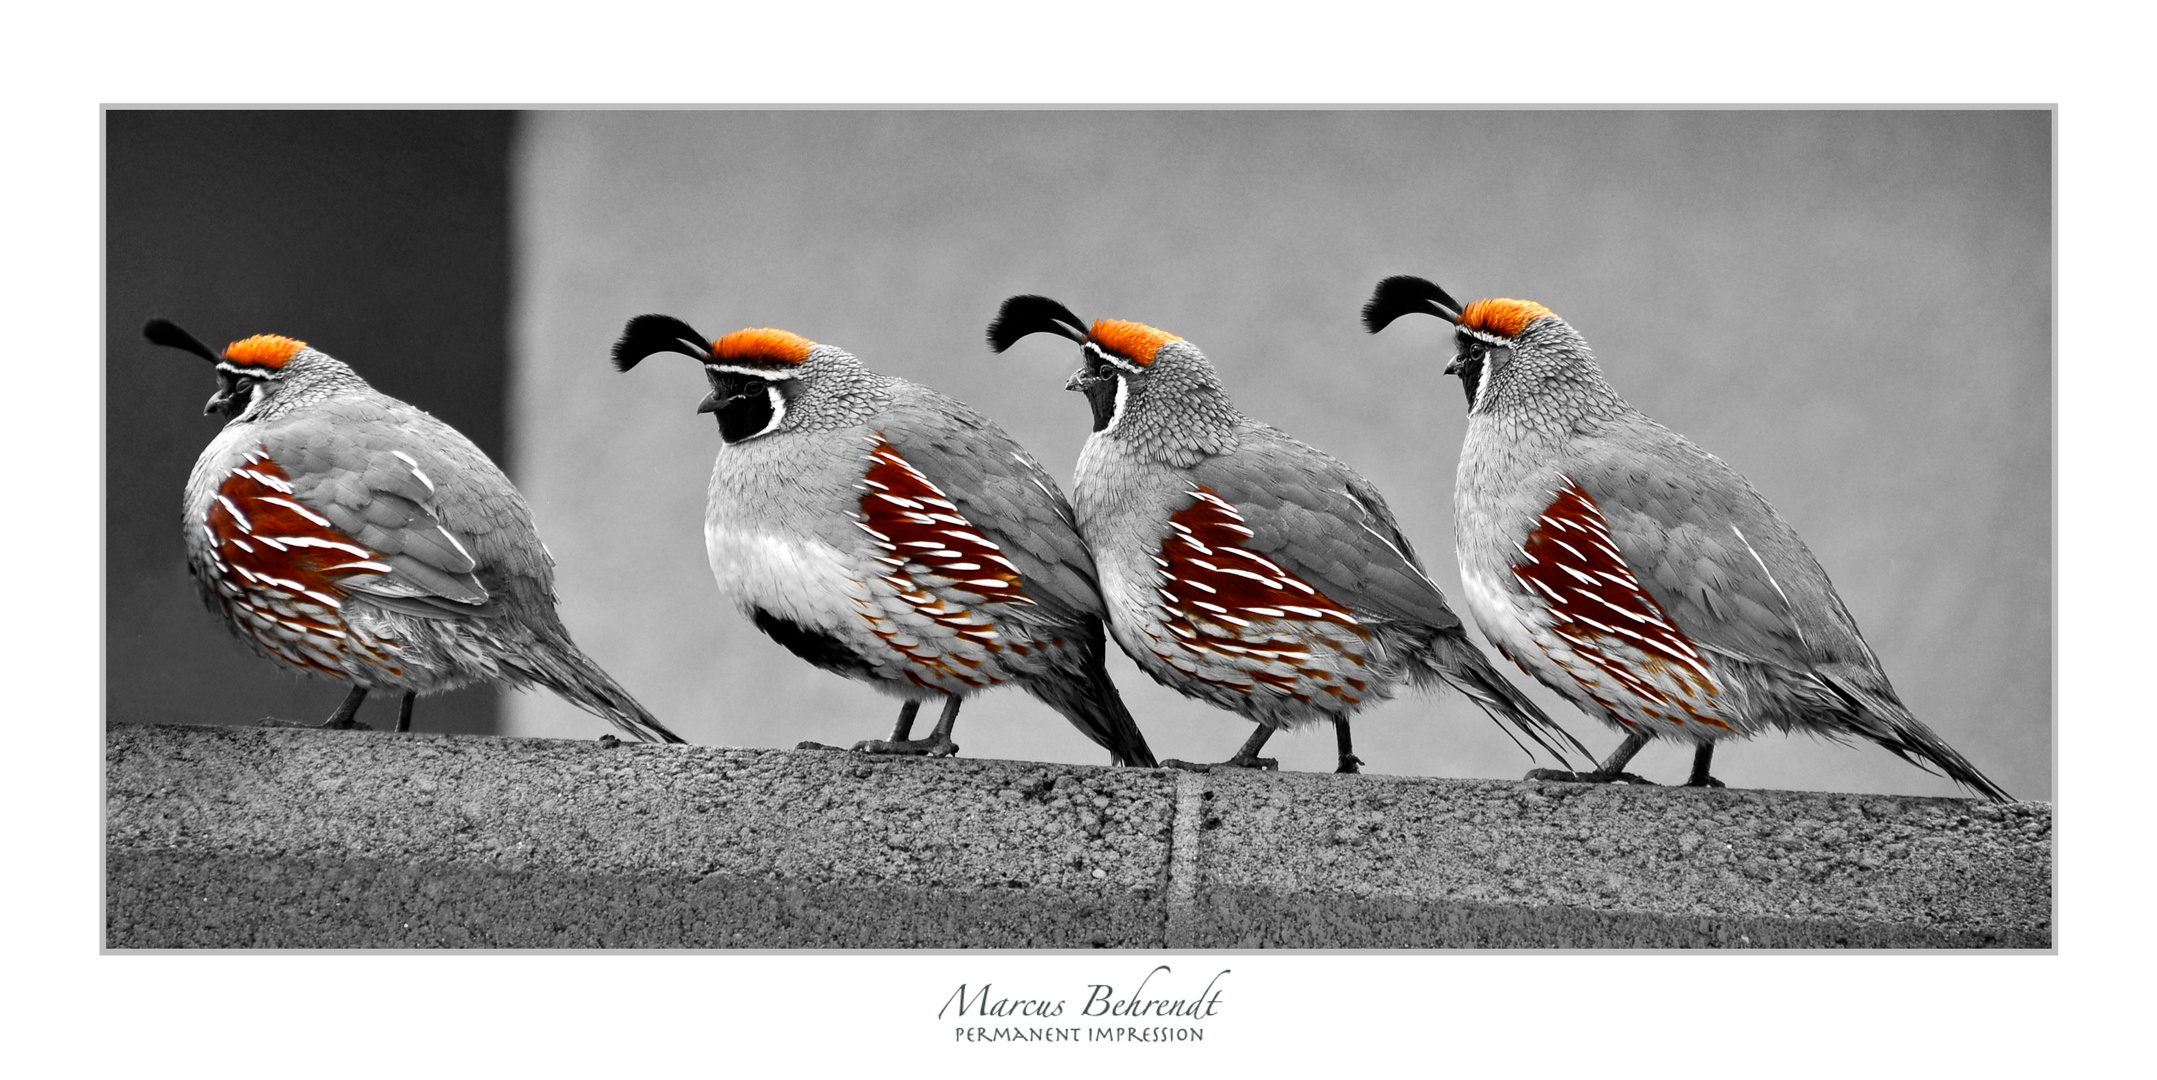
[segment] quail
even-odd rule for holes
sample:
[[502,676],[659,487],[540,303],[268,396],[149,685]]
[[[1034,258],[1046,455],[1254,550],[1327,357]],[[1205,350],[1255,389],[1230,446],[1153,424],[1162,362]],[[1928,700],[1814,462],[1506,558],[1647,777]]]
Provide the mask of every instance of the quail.
[[1689,785],[1719,786],[1709,768],[1716,743],[1773,728],[1836,738],[1866,737],[1921,768],[1936,768],[1967,788],[2002,801],[2009,796],[1905,708],[1815,556],[1754,488],[1731,467],[1633,408],[1612,389],[1579,332],[1540,303],[1499,298],[1462,305],[1427,280],[1401,275],[1380,282],[1362,315],[1373,334],[1404,313],[1431,314],[1454,324],[1457,353],[1445,371],[1461,378],[1470,413],[1454,495],[1460,571],[1473,617],[1503,655],[1587,712],[1626,732],[1623,742],[1594,772],[1561,778],[1638,781],[1622,768],[1651,737],[1690,740],[1696,747]]
[[228,421],[196,462],[186,486],[184,531],[189,567],[207,603],[253,651],[289,667],[352,685],[326,727],[358,727],[354,716],[370,690],[402,691],[397,731],[410,730],[414,697],[494,680],[522,689],[537,683],[642,740],[682,743],[576,646],[555,611],[552,558],[536,535],[528,505],[500,469],[461,433],[426,412],[374,389],[347,365],[293,338],[259,334],[216,351],[161,317],[143,328],[149,342],[193,353],[214,364],[220,386],[204,408]]
[[[870,753],[949,755],[958,751],[951,735],[961,703],[976,691],[1011,682],[1056,710],[1121,765],[1154,767],[1155,759],[1104,667],[1103,607],[1093,565],[1064,495],[1033,457],[978,411],[931,389],[871,371],[852,354],[778,329],[746,329],[712,341],[671,316],[645,315],[630,320],[612,355],[623,372],[657,352],[683,353],[702,363],[711,389],[698,411],[715,415],[720,443],[708,490],[706,549],[720,592],[773,640],[817,668],[860,680],[903,701],[891,738],[856,745]],[[921,703],[940,698],[943,712],[928,739],[911,738]]]
[[1349,717],[1407,684],[1428,689],[1448,684],[1564,761],[1553,740],[1574,741],[1491,667],[1426,573],[1375,486],[1333,457],[1237,412],[1209,360],[1190,342],[1143,324],[1109,319],[1086,325],[1064,305],[1040,295],[1007,298],[987,334],[996,353],[1034,332],[1056,334],[1080,344],[1082,364],[1065,387],[1086,395],[1094,427],[1079,460],[1073,489],[1080,531],[1095,554],[1114,638],[1139,667],[1161,684],[1254,721],[1257,728],[1225,766],[1277,768],[1259,753],[1274,730],[1326,719],[1336,731],[1339,772],[1356,773]]

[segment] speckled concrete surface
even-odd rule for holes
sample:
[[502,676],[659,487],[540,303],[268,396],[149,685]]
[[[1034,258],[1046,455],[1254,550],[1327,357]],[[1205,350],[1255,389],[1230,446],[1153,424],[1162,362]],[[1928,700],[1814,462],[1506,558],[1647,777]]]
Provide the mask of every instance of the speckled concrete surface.
[[2051,811],[2043,805],[1812,793],[1365,777],[1351,787],[1328,775],[1208,775],[1199,856],[1207,869],[1194,945],[1240,947],[1413,947],[1680,946],[2049,947],[2051,943]]
[[2044,805],[1761,791],[1706,791],[1314,774],[1203,775],[967,759],[877,760],[837,753],[438,736],[116,724],[107,730],[107,946],[117,948],[258,947],[1018,947],[2040,947],[2051,946],[2051,809]]
[[877,761],[846,754],[419,735],[112,725],[107,738],[107,934],[112,947],[504,946],[523,947],[659,947],[1132,946],[1158,943],[1174,778],[1158,772],[957,759]]

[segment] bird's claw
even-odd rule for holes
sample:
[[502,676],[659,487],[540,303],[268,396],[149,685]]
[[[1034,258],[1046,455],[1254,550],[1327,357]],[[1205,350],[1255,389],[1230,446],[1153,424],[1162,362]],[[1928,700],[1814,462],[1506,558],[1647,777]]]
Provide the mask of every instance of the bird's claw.
[[1723,788],[1727,786],[1718,779],[1710,776],[1695,780],[1690,780],[1683,786],[1701,788]]
[[1524,779],[1532,781],[1551,781],[1585,783],[1619,783],[1646,786],[1660,786],[1634,773],[1624,772],[1606,773],[1598,771],[1577,772],[1565,770],[1537,768],[1527,773]]
[[1340,774],[1356,774],[1360,772],[1360,766],[1365,763],[1356,755],[1341,755],[1336,772]]
[[1239,756],[1217,763],[1197,763],[1176,759],[1167,759],[1160,762],[1161,767],[1199,773],[1208,773],[1217,768],[1278,770],[1278,759]]
[[856,752],[868,754],[943,757],[955,755],[959,750],[958,745],[947,737],[915,740],[865,740],[856,744],[852,749]]

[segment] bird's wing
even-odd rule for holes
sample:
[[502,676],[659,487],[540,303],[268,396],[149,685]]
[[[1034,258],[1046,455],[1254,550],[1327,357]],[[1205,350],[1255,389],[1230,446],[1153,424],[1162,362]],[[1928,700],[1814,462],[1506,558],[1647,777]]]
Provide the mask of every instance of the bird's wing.
[[1351,609],[1443,629],[1461,626],[1437,585],[1426,575],[1387,505],[1373,485],[1339,461],[1268,426],[1250,422],[1233,450],[1204,460],[1191,469],[1191,480],[1231,506],[1250,538],[1238,545],[1267,558],[1332,600]]
[[[1077,530],[1075,514],[1059,487],[1033,456],[988,419],[962,403],[908,383],[905,393],[872,422],[878,438],[958,510],[955,516],[993,545],[989,557],[1007,560],[1020,575],[1024,595],[1069,625],[1104,613],[1093,560]],[[938,507],[896,508],[931,521],[919,523],[941,537]],[[996,564],[968,559],[994,570]]]
[[1822,569],[1794,532],[1736,470],[1673,433],[1656,429],[1664,437],[1639,440],[1620,455],[1604,444],[1566,475],[1593,503],[1626,567],[1674,624],[1695,645],[1735,656],[1804,671],[1823,661],[1854,659],[1876,666]]
[[262,444],[271,477],[288,486],[280,506],[276,500],[257,504],[280,512],[269,519],[289,535],[280,538],[320,556],[315,572],[332,579],[340,590],[365,595],[371,602],[415,615],[441,617],[500,614],[499,596],[484,581],[536,573],[551,582],[551,561],[532,533],[528,509],[501,471],[462,435],[417,409],[385,407],[377,397],[355,401],[333,400],[305,418],[266,429]]

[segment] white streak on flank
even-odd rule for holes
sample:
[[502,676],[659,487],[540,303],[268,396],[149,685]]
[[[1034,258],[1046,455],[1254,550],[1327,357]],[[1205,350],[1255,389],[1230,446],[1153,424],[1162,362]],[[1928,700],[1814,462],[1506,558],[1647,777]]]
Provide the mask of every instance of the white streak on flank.
[[254,538],[264,544],[280,552],[287,550],[286,545],[278,539],[267,536],[258,535]]
[[1523,558],[1527,560],[1529,564],[1540,564],[1533,556],[1526,552],[1524,547],[1517,543],[1515,543],[1516,550],[1520,552]]
[[916,511],[925,509],[923,504],[912,499],[880,492],[875,497],[907,509]]
[[1187,560],[1193,565],[1201,568],[1210,572],[1220,572],[1220,568],[1216,565],[1203,559],[1193,558]]
[[466,549],[445,527],[439,525],[435,528],[450,542],[455,549],[466,561],[471,562],[476,568],[477,562]]
[[1015,573],[1020,573],[1020,569],[1013,563],[1007,559],[999,555],[990,554],[984,557],[1001,565],[1009,569]]
[[236,537],[231,539],[230,543],[251,554],[254,553],[254,548],[244,540]]
[[953,562],[946,565],[943,569],[955,572],[969,572],[981,569],[980,564],[969,562]]
[[1218,595],[1218,590],[1200,581],[1193,579],[1188,579],[1178,578],[1178,583],[1202,590],[1211,595]]
[[999,578],[987,578],[983,579],[965,579],[964,584],[994,588],[1010,588],[1012,584]]
[[932,549],[938,549],[944,547],[943,542],[933,541],[913,541],[909,542],[904,542],[902,546]]
[[353,545],[331,540],[303,536],[277,538],[282,544],[293,547],[316,547],[348,552],[363,559],[369,558],[373,552]]
[[1559,564],[1558,569],[1562,570],[1587,585],[1595,585],[1599,584],[1595,578],[1563,564]]
[[1540,520],[1546,523],[1554,530],[1562,530],[1564,527],[1564,523],[1545,514],[1539,516]]
[[1546,537],[1552,542],[1564,548],[1571,553],[1584,564],[1589,563],[1584,554],[1569,544],[1553,535]]
[[422,470],[414,458],[400,450],[393,450],[392,454],[407,464],[412,474],[426,486],[430,494],[436,492],[436,487],[434,483]]
[[1280,578],[1284,584],[1306,595],[1316,595],[1316,590],[1298,579],[1282,573]]
[[1235,547],[1229,547],[1221,550],[1240,556],[1257,563],[1273,575],[1286,578],[1287,574],[1283,569],[1266,557],[1257,553]]
[[888,487],[876,481],[868,479],[864,477],[861,482],[880,491],[889,491]]
[[245,475],[264,485],[280,492],[289,494],[293,489],[288,482],[255,470],[243,468],[235,471],[234,475]]
[[1276,590],[1281,589],[1281,583],[1276,580],[1251,572],[1235,568],[1221,568],[1220,572],[1244,577]]
[[923,502],[948,510],[956,512],[958,508],[951,502],[943,498],[929,497],[924,497]]
[[1190,640],[1195,640],[1197,636],[1195,632],[1173,624],[1166,624],[1168,629],[1173,633],[1180,637]]
[[1554,604],[1562,604],[1566,601],[1551,588],[1538,579],[1527,577],[1523,575],[1516,574],[1517,578],[1548,596]]
[[1000,546],[975,533],[962,530],[944,529],[939,531],[946,535],[983,546],[993,551],[1001,551]]
[[888,545],[891,543],[891,538],[885,534],[878,531],[872,528],[864,522],[857,521],[855,526],[874,538]]
[[1191,602],[1196,606],[1210,612],[1224,615],[1227,613],[1227,609],[1205,601],[1195,600]]
[[324,573],[347,570],[361,570],[381,574],[393,572],[394,568],[387,564],[370,560],[363,560],[325,568]]
[[1318,609],[1308,607],[1288,605],[1280,605],[1281,609],[1288,613],[1293,613],[1311,619],[1323,619],[1326,613]]
[[[910,522],[917,524],[927,525],[936,523],[936,516],[931,515],[912,510],[902,510],[899,515]],[[878,496],[885,498],[891,498],[888,496]]]
[[[1764,575],[1787,607],[1792,607],[1786,594],[1775,579],[1762,558],[1745,537],[1736,525],[1732,524],[1731,529],[1760,567]],[[1797,631],[1803,644],[1804,639],[1802,627],[1792,620],[1791,624]]]
[[1157,554],[1148,556],[1161,568],[1165,570],[1169,567],[1169,563]]
[[259,583],[260,579],[244,566],[235,565],[230,568],[236,572],[247,581],[250,583]]
[[1156,587],[1156,592],[1165,602],[1171,605],[1175,605],[1181,603],[1178,597],[1164,589]]
[[944,514],[930,514],[931,522],[941,522],[946,524],[965,527],[972,524],[962,517],[958,517]]
[[1184,543],[1201,554],[1210,555],[1214,553],[1213,549],[1196,540],[1194,536],[1186,534],[1180,538]]
[[1252,624],[1248,621],[1222,612],[1216,617],[1220,621],[1230,623],[1238,627],[1247,627]]
[[945,549],[923,553],[924,557],[942,559],[955,559],[963,557],[961,552],[955,550]]
[[257,502],[281,505],[290,508],[314,524],[326,528],[331,526],[329,520],[317,514],[293,500],[277,497],[258,497]]
[[238,509],[232,501],[222,494],[217,494],[216,499],[234,519],[243,532],[253,533],[251,522]]
[[1280,609],[1264,607],[1247,607],[1243,609],[1247,612],[1265,617],[1278,619],[1287,617],[1285,611]]

